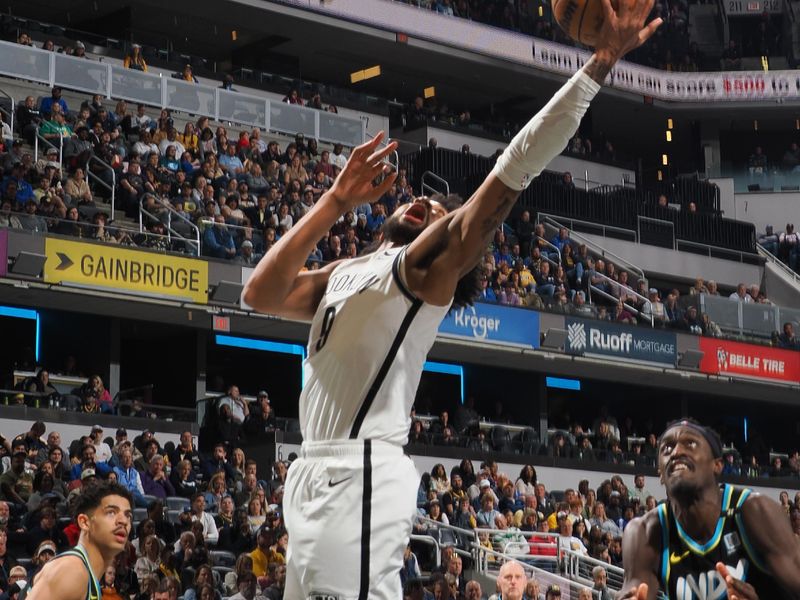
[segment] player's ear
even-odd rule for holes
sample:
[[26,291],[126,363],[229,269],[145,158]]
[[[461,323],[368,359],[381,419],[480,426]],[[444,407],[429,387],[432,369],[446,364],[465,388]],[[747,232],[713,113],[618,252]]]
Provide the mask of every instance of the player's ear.
[[714,459],[714,469],[713,467],[715,477],[717,477],[721,476],[723,468],[723,459],[721,458],[718,458]]
[[665,483],[663,473],[660,468],[658,468],[658,472],[659,480],[662,485]]
[[82,513],[77,515],[76,522],[81,530],[85,531],[89,529],[89,522],[91,518],[90,516],[84,513]]

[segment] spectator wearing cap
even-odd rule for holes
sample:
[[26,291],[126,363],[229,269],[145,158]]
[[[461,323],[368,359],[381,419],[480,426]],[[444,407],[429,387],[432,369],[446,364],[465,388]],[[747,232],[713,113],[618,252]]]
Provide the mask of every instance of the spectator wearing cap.
[[107,462],[97,460],[95,447],[91,441],[83,446],[80,452],[80,462],[73,465],[70,474],[70,480],[73,481],[81,478],[83,471],[87,468],[93,468],[101,477],[105,478],[113,469]]
[[67,103],[62,97],[62,88],[58,86],[52,87],[51,97],[43,99],[40,106],[40,112],[44,117],[49,119],[53,111],[53,106],[58,105],[62,114],[66,115],[69,111]]
[[193,69],[191,65],[187,63],[184,66],[182,70],[173,74],[172,78],[194,83],[198,83],[197,79],[193,73]]
[[134,43],[131,47],[131,51],[124,57],[123,66],[126,69],[130,69],[143,72],[147,72],[147,65],[141,53],[141,45]]
[[113,455],[110,447],[103,440],[103,429],[101,425],[97,424],[92,427],[91,432],[92,444],[94,445],[96,453],[95,458],[96,461],[109,462]]
[[648,293],[648,300],[644,304],[642,311],[643,315],[647,318],[652,317],[656,325],[662,325],[666,322],[667,318],[665,306],[660,299],[658,290],[655,288],[649,288]]
[[558,544],[560,550],[566,550],[578,553],[584,556],[588,555],[587,550],[581,539],[573,535],[573,526],[568,513],[565,511],[559,511],[556,515],[557,528],[559,533]]
[[248,240],[244,240],[240,246],[240,253],[236,258],[236,262],[245,266],[256,266],[262,257],[262,255],[255,252],[252,241]]
[[20,565],[15,565],[8,570],[7,587],[1,588],[7,591],[5,594],[0,595],[0,599],[12,598],[27,586],[28,573],[24,567]]

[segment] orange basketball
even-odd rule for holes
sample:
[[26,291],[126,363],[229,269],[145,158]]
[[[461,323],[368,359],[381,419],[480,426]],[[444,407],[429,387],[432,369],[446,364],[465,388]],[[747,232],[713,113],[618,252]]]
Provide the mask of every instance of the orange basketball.
[[[582,44],[589,46],[594,46],[605,18],[601,0],[552,0],[552,10],[558,24],[568,36]],[[616,10],[618,4],[617,0],[611,0],[612,7]]]

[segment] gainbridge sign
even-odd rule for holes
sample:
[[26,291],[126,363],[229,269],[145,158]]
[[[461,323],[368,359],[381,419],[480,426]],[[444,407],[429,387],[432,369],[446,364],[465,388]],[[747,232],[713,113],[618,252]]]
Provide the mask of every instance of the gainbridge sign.
[[704,337],[700,340],[700,349],[705,353],[700,365],[700,371],[707,373],[795,383],[800,382],[800,352],[773,348],[764,346],[725,341]]
[[47,237],[44,276],[46,282],[78,285],[91,288],[118,291],[126,291],[134,294],[203,303],[207,303],[208,279],[208,263],[202,260],[136,250],[113,245],[85,243]]

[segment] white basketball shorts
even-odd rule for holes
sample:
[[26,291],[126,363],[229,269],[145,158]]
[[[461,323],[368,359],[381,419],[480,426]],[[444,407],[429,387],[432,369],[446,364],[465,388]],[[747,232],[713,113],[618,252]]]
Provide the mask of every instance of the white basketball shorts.
[[322,442],[303,443],[301,457],[292,463],[287,476],[283,500],[284,518],[289,535],[284,600],[403,600],[399,575],[404,549],[407,545],[415,512],[419,476],[413,463],[398,446],[374,440],[338,440]]

